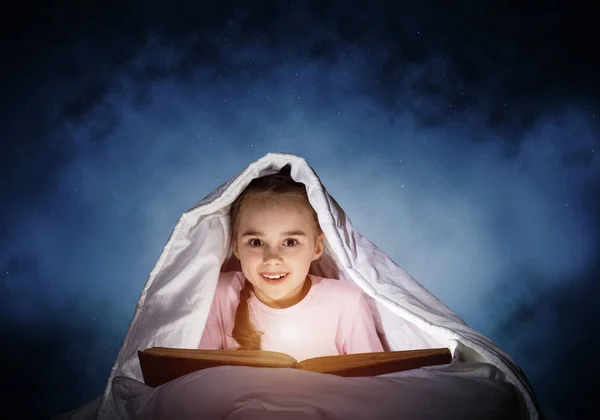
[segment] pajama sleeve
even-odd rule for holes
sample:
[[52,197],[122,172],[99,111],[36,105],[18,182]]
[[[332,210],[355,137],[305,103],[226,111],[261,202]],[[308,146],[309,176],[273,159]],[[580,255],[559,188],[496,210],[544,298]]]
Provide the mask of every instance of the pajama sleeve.
[[350,304],[343,315],[344,319],[341,324],[344,328],[344,341],[342,347],[342,354],[346,354],[376,352],[380,352],[384,351],[383,347],[377,333],[374,318],[364,295],[360,292],[360,298],[351,305]]

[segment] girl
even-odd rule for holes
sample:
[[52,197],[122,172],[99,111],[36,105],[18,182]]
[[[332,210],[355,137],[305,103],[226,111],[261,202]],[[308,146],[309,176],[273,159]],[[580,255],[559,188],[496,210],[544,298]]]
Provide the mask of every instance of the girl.
[[292,180],[287,165],[277,174],[254,179],[231,205],[231,246],[235,257],[239,259],[242,271],[221,273],[208,319],[199,347],[203,349],[258,349],[287,353],[300,361],[312,357],[342,354],[384,351],[377,335],[373,318],[360,286],[338,280],[318,277],[309,273],[311,263],[319,258],[324,250],[324,234],[319,225],[316,212],[309,203],[304,184]]

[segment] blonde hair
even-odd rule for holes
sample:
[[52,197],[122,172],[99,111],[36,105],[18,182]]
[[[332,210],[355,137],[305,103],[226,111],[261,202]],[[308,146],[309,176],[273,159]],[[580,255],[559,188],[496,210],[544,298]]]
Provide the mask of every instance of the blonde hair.
[[[285,204],[289,203],[296,204],[300,203],[307,206],[311,211],[318,236],[322,233],[318,220],[317,214],[310,204],[304,184],[294,181],[290,174],[290,164],[283,167],[278,173],[254,179],[250,183],[242,193],[232,203],[230,211],[230,246],[232,250],[238,234],[240,214],[249,203]],[[240,293],[240,301],[236,310],[234,326],[232,335],[239,345],[238,350],[260,350],[262,332],[257,331],[251,321],[250,317],[248,301],[251,295],[252,284],[246,279]]]

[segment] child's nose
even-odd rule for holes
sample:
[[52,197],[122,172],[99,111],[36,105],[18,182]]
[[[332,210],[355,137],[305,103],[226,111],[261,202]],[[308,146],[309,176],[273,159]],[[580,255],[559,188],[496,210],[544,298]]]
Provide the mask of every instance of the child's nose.
[[265,250],[264,255],[263,257],[265,262],[274,261],[280,261],[281,259],[280,251],[279,250],[268,247],[266,247]]

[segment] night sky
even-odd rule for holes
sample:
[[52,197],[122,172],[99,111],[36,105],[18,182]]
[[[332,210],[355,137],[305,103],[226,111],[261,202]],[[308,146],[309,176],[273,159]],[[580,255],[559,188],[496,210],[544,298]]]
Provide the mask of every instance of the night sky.
[[524,369],[550,419],[590,418],[600,390],[598,383],[600,268],[600,95],[597,15],[571,2],[551,1],[522,6],[521,1],[421,2],[377,1],[225,1],[215,2],[97,2],[60,2],[62,6],[28,4],[1,6],[0,151],[0,316],[1,404],[21,411],[19,418],[41,418],[77,407],[102,393],[147,277],[180,215],[219,185],[268,152],[288,152],[304,157],[359,230],[473,327],[495,341]]

